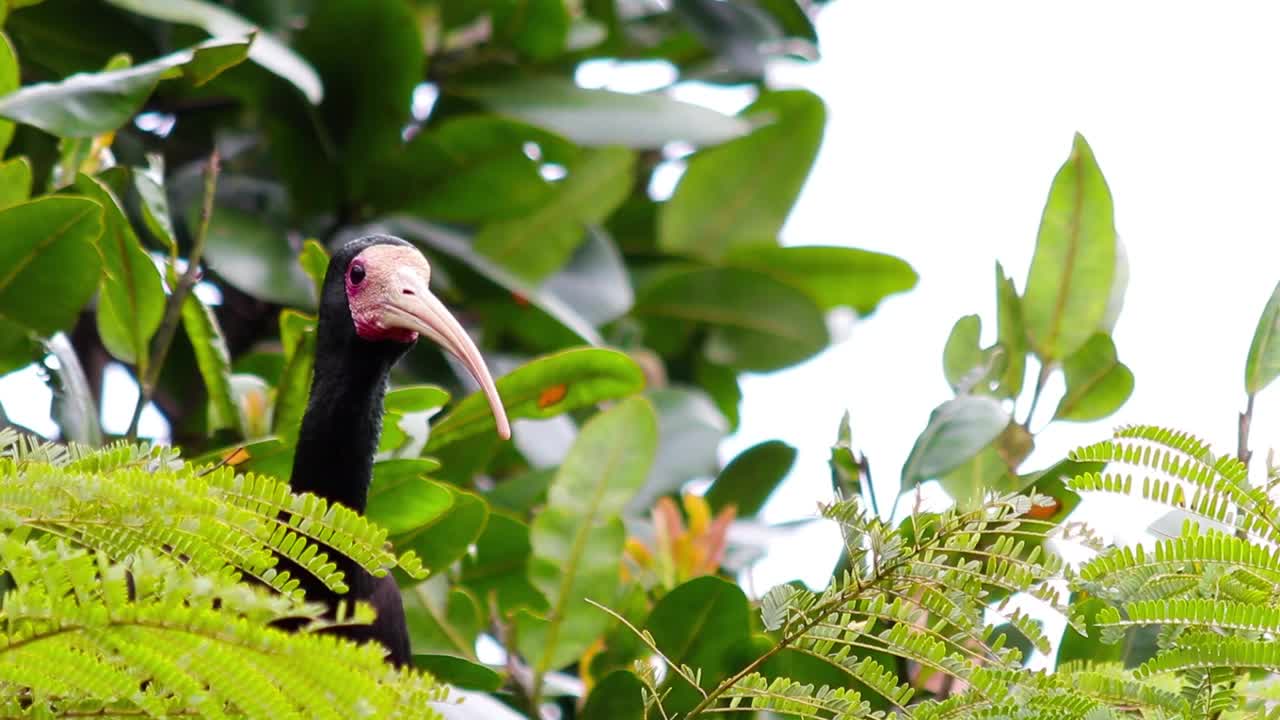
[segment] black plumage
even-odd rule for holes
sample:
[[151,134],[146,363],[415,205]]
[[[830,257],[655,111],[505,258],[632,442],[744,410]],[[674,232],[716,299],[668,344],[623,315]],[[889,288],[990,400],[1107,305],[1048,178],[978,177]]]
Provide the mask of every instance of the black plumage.
[[[419,332],[427,333],[465,361],[487,391],[494,387],[477,352],[460,328],[427,289],[428,266],[416,249],[402,239],[386,236],[370,236],[347,243],[332,256],[325,276],[319,310],[314,371],[308,404],[301,424],[291,478],[293,491],[309,492],[363,513],[372,476],[373,462],[382,429],[384,398],[392,368],[413,344]],[[304,572],[298,575],[308,599],[328,603],[332,610],[341,599],[369,601],[378,615],[372,626],[340,626],[332,631],[360,642],[374,640],[387,647],[391,663],[403,666],[411,661],[409,638],[398,586],[390,574],[378,579],[350,560],[330,552],[350,589],[346,595],[338,595]],[[499,417],[500,434],[510,434],[494,390],[490,398]],[[384,250],[365,252],[379,246],[391,246]]]

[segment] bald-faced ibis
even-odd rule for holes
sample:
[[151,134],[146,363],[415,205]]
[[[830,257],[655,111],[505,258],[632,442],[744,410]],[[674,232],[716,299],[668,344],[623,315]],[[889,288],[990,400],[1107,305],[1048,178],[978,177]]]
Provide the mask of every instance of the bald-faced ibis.
[[[458,358],[485,391],[501,437],[510,438],[509,422],[487,367],[465,330],[429,289],[430,267],[423,255],[409,243],[395,237],[376,235],[350,241],[333,255],[328,266],[321,292],[314,371],[308,405],[301,424],[290,483],[295,492],[310,492],[363,514],[382,427],[383,405],[390,369],[422,335]],[[371,626],[343,626],[336,631],[359,642],[376,641],[387,647],[390,662],[402,666],[411,660],[408,635],[399,591],[392,575],[376,578],[351,561],[333,556],[349,587],[346,599],[370,602],[377,614]],[[300,579],[309,600],[326,602],[332,608],[343,598],[303,573]]]

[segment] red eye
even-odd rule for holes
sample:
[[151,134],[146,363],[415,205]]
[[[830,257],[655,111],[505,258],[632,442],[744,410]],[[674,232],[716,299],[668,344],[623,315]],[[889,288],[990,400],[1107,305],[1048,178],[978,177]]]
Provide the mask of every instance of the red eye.
[[359,264],[356,264],[351,267],[349,271],[349,278],[352,285],[359,285],[365,278],[366,272],[364,266]]

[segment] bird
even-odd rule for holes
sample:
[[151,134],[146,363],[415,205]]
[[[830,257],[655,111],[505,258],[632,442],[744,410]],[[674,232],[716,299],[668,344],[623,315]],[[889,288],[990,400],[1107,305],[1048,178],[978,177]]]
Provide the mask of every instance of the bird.
[[[300,426],[290,480],[295,493],[310,493],[358,512],[364,513],[383,421],[383,402],[392,368],[421,337],[430,340],[457,358],[482,388],[494,416],[499,436],[509,440],[511,432],[504,406],[481,354],[459,322],[429,289],[431,265],[413,244],[390,235],[370,235],[346,242],[330,258],[320,292],[314,371],[307,405]],[[369,602],[377,617],[370,625],[337,625],[332,631],[357,642],[375,641],[385,646],[389,663],[402,668],[412,661],[408,632],[398,587],[391,574],[378,578],[338,553],[330,553],[349,589],[345,596],[327,588],[315,578],[301,572],[298,577],[308,601],[327,603],[332,613],[343,599]]]

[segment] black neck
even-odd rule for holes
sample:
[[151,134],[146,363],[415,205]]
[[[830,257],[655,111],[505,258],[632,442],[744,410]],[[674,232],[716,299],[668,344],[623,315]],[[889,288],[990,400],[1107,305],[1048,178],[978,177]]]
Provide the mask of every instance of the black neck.
[[349,337],[331,338],[322,323],[319,333],[313,380],[308,404],[299,433],[290,483],[295,492],[310,492],[361,513],[365,510],[373,463],[382,428],[383,402],[390,370],[401,352],[384,352],[376,346],[357,348],[347,341]]

